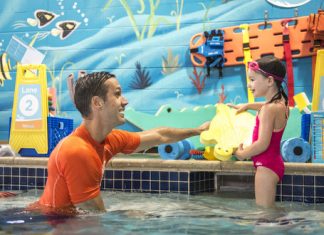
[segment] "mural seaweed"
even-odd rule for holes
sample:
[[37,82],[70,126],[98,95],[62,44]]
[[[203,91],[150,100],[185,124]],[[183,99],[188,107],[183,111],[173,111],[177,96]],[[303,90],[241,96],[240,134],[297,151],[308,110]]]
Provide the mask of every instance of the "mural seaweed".
[[207,76],[205,73],[203,78],[201,82],[201,78],[203,71],[201,70],[198,74],[197,69],[194,65],[193,73],[194,77],[193,79],[190,75],[189,78],[192,82],[196,88],[198,92],[198,94],[202,94],[201,93],[205,86],[205,81],[207,77]]
[[[119,0],[121,5],[122,5],[128,16],[136,36],[137,40],[141,41],[144,39],[146,31],[147,31],[147,33],[146,37],[149,38],[153,37],[157,27],[160,23],[164,22],[168,24],[170,22],[163,17],[157,17],[155,16],[155,12],[159,5],[160,1],[161,0],[157,0],[154,5],[154,0],[149,0],[150,6],[150,13],[147,18],[143,27],[142,30],[140,30],[133,13],[129,5],[126,0]],[[141,6],[141,8],[137,13],[141,14],[144,12],[145,8],[145,4],[144,4],[143,0],[139,0],[139,2]],[[110,6],[113,0],[109,0],[105,5],[102,11],[106,11]],[[147,30],[147,26],[149,26],[148,28]]]
[[[55,88],[57,92],[57,97],[56,112],[58,116],[65,116],[65,113],[62,113],[60,109],[60,103],[62,92],[63,73],[66,67],[70,65],[73,65],[73,63],[69,61],[63,64],[63,65],[59,71],[59,75],[55,75],[56,70],[55,67],[55,58],[52,64],[52,70],[49,69],[48,72],[51,78],[52,82],[52,88]],[[57,86],[58,84],[58,88]]]
[[214,0],[210,1],[210,2],[206,8],[206,5],[204,3],[200,2],[199,3],[203,8],[205,11],[203,17],[203,31],[211,30],[210,29],[210,27],[206,27],[206,22],[210,21],[209,20],[208,15],[210,9],[214,6],[215,2],[215,0]]
[[180,67],[179,62],[179,55],[173,56],[172,51],[173,50],[169,48],[167,57],[162,56],[162,74],[166,75],[170,74],[174,72]]
[[184,0],[181,0],[181,1],[180,5],[178,0],[176,0],[176,10],[171,11],[171,15],[176,17],[176,28],[178,32],[180,30],[180,26],[182,13]]
[[118,63],[120,66],[122,63],[122,58],[127,56],[123,53],[122,52],[119,56],[115,56],[114,58]]
[[149,72],[144,69],[146,68],[142,68],[140,62],[136,62],[135,64],[136,68],[134,79],[134,81],[132,81],[129,87],[135,89],[144,89],[152,84],[151,79]]
[[225,89],[223,84],[221,87],[221,93],[218,93],[219,100],[218,103],[224,103],[227,96],[225,94]]

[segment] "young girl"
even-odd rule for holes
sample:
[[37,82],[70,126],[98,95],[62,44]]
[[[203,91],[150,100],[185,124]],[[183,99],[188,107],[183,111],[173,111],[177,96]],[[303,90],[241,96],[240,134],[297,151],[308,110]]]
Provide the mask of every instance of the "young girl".
[[286,72],[284,65],[276,57],[268,56],[248,64],[249,69],[248,74],[250,80],[248,87],[252,92],[255,97],[265,97],[265,102],[238,105],[233,107],[238,109],[237,112],[241,112],[250,109],[257,110],[256,123],[253,131],[252,144],[249,146],[240,145],[235,154],[238,159],[242,160],[251,158],[256,169],[255,180],[255,190],[256,204],[265,207],[270,207],[274,206],[277,184],[282,178],[284,174],[284,164],[280,152],[280,143],[287,122],[289,109],[288,106],[288,98],[283,89],[282,85]]

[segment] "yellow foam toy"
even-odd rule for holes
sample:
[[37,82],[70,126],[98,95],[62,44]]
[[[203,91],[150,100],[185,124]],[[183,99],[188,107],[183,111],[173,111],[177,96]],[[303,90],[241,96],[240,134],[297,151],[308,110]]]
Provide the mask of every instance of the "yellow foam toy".
[[253,128],[255,124],[255,116],[248,112],[243,112],[236,115],[236,109],[231,108],[224,104],[216,104],[216,115],[212,120],[208,131],[201,132],[200,139],[201,143],[208,146],[214,145],[214,156],[218,159],[222,161],[230,160],[235,149],[242,143],[246,145],[250,144],[252,140],[252,136]]

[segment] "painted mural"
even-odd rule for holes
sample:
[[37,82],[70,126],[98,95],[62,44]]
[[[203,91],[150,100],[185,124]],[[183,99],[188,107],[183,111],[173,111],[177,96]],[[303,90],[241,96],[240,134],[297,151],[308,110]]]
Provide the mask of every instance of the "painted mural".
[[[129,107],[141,112],[153,114],[163,105],[168,104],[178,109],[221,103],[236,103],[247,102],[245,67],[243,63],[232,66],[224,66],[221,78],[218,70],[211,68],[209,77],[205,68],[193,66],[190,56],[189,42],[192,36],[201,32],[248,23],[263,22],[297,16],[306,16],[320,8],[320,0],[306,1],[304,5],[296,5],[292,8],[277,6],[266,0],[162,0],[140,0],[136,1],[116,0],[97,1],[73,0],[29,1],[25,0],[2,1],[0,8],[0,54],[7,52],[13,38],[37,51],[38,57],[28,57],[32,61],[40,61],[47,66],[48,87],[56,89],[56,116],[73,118],[75,127],[82,119],[73,104],[72,95],[74,82],[80,74],[104,70],[116,75],[123,89],[123,93],[129,102]],[[9,120],[12,111],[17,63],[21,63],[21,58],[16,58],[8,53],[7,57],[1,60],[8,79],[3,80],[0,90],[0,140],[8,140]],[[311,57],[293,59],[295,86],[295,93],[304,91],[311,100],[312,93],[311,68]],[[121,128],[128,129],[134,128],[126,124]]]

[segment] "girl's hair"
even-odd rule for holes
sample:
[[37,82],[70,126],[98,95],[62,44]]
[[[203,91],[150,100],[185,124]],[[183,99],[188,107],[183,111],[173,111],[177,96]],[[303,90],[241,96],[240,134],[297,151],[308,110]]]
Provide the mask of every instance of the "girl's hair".
[[[277,58],[273,56],[266,56],[261,58],[256,61],[261,69],[271,74],[275,75],[279,77],[283,77],[284,78],[286,74],[286,70],[285,67],[281,61]],[[270,103],[272,103],[283,98],[285,99],[285,104],[287,107],[288,103],[288,97],[284,90],[282,86],[282,82],[276,79],[274,80],[276,84],[278,89],[278,93],[275,94],[269,102]]]

